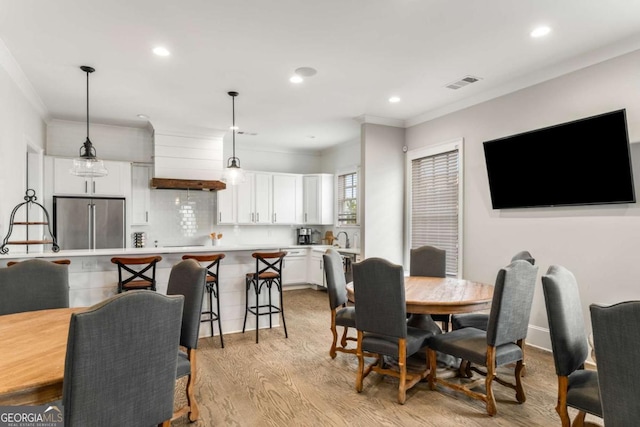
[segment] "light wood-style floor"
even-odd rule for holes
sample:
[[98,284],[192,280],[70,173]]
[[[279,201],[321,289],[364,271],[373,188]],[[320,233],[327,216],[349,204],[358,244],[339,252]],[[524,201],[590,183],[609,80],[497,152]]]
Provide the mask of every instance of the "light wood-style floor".
[[[355,391],[357,360],[355,355],[340,353],[333,360],[327,354],[331,341],[329,304],[326,292],[307,289],[284,292],[284,302],[289,338],[285,339],[282,327],[260,331],[260,343],[256,345],[254,332],[225,335],[225,349],[220,348],[219,337],[200,339],[198,351],[198,378],[196,394],[200,408],[200,421],[190,424],[186,416],[174,422],[173,426],[452,426],[561,426],[556,410],[557,383],[551,354],[531,347],[527,347],[527,374],[524,380],[527,402],[518,405],[513,391],[500,385],[494,387],[498,404],[498,414],[493,417],[487,416],[483,403],[441,388],[432,392],[426,383],[420,383],[408,392],[405,406],[397,403],[397,383],[395,379],[372,373],[365,379],[364,390],[360,394]],[[184,400],[184,378],[177,384],[176,403]],[[601,419],[587,416],[587,420],[602,425]]]

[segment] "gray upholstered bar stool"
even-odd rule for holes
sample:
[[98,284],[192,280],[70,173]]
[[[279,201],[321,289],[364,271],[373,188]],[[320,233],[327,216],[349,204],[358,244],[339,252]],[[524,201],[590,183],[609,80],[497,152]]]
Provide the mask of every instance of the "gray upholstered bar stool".
[[[182,260],[192,259],[200,263],[202,262],[207,263],[206,267],[207,271],[206,281],[206,285],[205,289],[208,294],[209,305],[207,310],[202,311],[202,315],[206,317],[201,319],[201,322],[209,322],[211,329],[211,336],[214,337],[214,321],[218,322],[220,340],[222,349],[224,347],[223,334],[221,329],[220,312],[219,275],[219,269],[220,261],[225,258],[225,254],[220,253],[218,254],[200,254],[196,255],[188,254],[182,256]],[[213,300],[214,296],[216,300],[216,311],[213,310]]]
[[[281,314],[285,335],[288,338],[284,313],[282,293],[282,271],[283,259],[288,253],[284,251],[278,252],[256,252],[251,255],[256,261],[256,268],[255,272],[246,274],[246,295],[245,299],[246,305],[243,327],[243,334],[245,331],[248,312],[256,315],[256,342],[258,344],[259,316],[264,315],[269,315],[269,327],[272,328],[272,314]],[[260,304],[259,300],[259,296],[264,286],[268,289],[268,304]],[[274,285],[279,293],[279,306],[275,305],[272,299],[272,289]],[[249,300],[249,290],[253,287],[255,297],[255,305],[250,305]],[[261,313],[260,309],[265,309]]]

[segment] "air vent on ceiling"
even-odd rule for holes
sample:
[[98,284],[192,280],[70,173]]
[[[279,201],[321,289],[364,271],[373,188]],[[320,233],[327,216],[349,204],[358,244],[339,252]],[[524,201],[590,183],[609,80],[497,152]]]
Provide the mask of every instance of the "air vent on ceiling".
[[255,136],[258,134],[253,132],[238,131],[237,134],[242,135]]
[[476,77],[467,75],[461,79],[446,85],[445,87],[456,90],[475,82],[482,80],[478,77]]

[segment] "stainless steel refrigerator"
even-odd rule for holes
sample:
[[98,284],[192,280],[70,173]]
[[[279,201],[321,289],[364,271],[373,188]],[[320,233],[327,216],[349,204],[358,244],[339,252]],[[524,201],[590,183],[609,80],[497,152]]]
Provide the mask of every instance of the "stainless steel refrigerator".
[[79,249],[98,249],[125,248],[125,198],[100,198],[66,197],[53,196],[53,209],[54,231],[58,244],[62,250]]

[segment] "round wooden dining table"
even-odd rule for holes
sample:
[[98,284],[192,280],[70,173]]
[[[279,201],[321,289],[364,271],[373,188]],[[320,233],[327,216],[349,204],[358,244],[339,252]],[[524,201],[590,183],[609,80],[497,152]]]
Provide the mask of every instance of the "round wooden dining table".
[[35,405],[47,403],[61,398],[69,326],[71,314],[87,309],[78,307],[32,311],[5,315],[0,315],[0,406],[27,405]]
[[[405,281],[405,296],[407,313],[416,314],[454,314],[485,310],[490,308],[493,295],[494,286],[463,279],[415,276],[406,276]],[[355,303],[353,283],[349,282],[347,286],[348,298]]]

